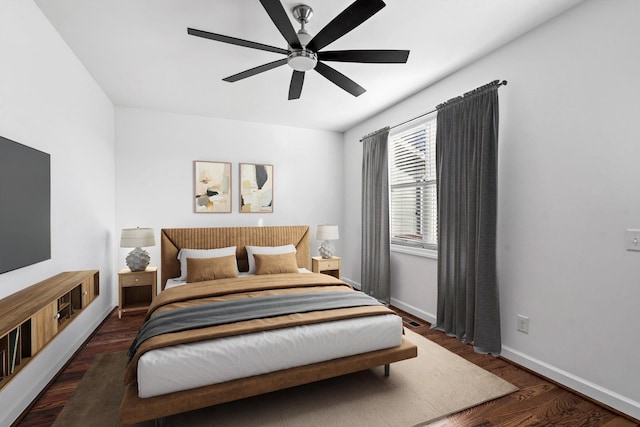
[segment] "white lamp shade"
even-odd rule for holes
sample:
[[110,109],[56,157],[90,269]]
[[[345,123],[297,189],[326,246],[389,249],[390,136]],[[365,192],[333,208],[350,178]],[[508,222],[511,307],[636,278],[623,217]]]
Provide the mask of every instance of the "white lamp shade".
[[152,228],[133,228],[129,229],[122,229],[120,247],[125,248],[131,248],[144,247],[155,246],[155,241],[154,232]]
[[338,225],[318,225],[316,231],[316,240],[339,240],[339,232]]

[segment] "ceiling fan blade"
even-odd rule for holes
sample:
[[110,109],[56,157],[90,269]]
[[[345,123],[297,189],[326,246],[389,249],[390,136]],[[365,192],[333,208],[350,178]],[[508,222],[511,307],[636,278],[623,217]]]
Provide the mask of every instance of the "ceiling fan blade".
[[290,84],[288,99],[291,100],[300,98],[301,93],[305,75],[305,72],[294,70],[292,76]]
[[286,11],[279,0],[260,0],[261,3],[273,22],[290,46],[295,49],[301,49],[301,45],[297,34],[290,21]]
[[327,61],[348,62],[371,63],[405,63],[407,62],[410,51],[406,50],[345,50],[341,51],[330,51],[318,52],[317,55],[319,60]]
[[222,80],[229,82],[235,82],[269,70],[277,67],[283,65],[287,64],[287,59],[285,58],[280,60],[279,60],[256,67],[242,72],[225,78]]
[[329,66],[323,63],[319,62],[316,65],[315,70],[329,80],[346,91],[357,97],[366,91],[366,90],[350,79],[341,73]]
[[364,22],[387,5],[381,0],[357,0],[348,7],[330,22],[319,32],[315,36],[306,47],[315,52],[321,49],[355,28]]
[[285,49],[259,43],[237,38],[195,29],[191,28],[188,28],[188,34],[217,41],[236,45],[250,48],[284,54],[287,55],[288,51]]

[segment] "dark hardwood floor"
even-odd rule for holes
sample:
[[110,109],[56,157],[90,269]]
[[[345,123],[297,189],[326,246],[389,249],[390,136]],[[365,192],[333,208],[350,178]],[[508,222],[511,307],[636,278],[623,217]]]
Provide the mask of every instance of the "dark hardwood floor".
[[[473,348],[443,334],[429,329],[429,324],[399,310],[400,315],[423,324],[410,329],[473,363],[514,384],[520,388],[518,392],[470,409],[433,423],[432,426],[574,426],[639,426],[638,422],[617,414],[600,405],[580,396],[503,359],[474,353]],[[134,313],[125,315],[119,320],[115,310],[98,329],[67,366],[34,403],[30,409],[16,425],[21,427],[30,426],[42,427],[51,425],[72,394],[94,358],[99,354],[127,349],[141,324],[143,315]]]

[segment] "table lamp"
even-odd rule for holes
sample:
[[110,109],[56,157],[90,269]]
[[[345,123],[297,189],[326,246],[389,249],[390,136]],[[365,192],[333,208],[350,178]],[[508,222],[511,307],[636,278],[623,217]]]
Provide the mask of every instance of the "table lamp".
[[335,253],[335,247],[331,240],[339,240],[339,234],[338,225],[330,225],[318,225],[316,231],[316,240],[325,240],[320,246],[318,250],[322,258],[328,259],[333,257]]
[[152,228],[139,228],[122,229],[120,247],[125,248],[135,248],[126,256],[126,263],[131,271],[144,271],[148,265],[150,260],[150,255],[141,247],[155,246],[154,232]]

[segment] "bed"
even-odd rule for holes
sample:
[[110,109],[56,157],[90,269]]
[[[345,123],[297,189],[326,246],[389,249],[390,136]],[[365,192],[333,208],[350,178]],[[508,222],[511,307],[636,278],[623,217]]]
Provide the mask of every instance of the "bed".
[[[308,226],[275,226],[268,227],[182,228],[161,230],[161,292],[154,300],[147,314],[147,321],[132,346],[131,359],[125,378],[125,392],[120,409],[120,422],[128,425],[304,384],[383,365],[388,376],[390,363],[417,356],[417,347],[403,337],[401,319],[386,307],[368,301],[366,295],[355,291],[344,282],[331,276],[309,272],[310,238]],[[198,266],[211,262],[210,253],[217,253],[215,273],[202,274]],[[230,272],[230,257],[237,271]],[[189,283],[184,284],[187,263]],[[182,372],[178,382],[174,372]],[[219,275],[225,264],[227,273]],[[183,323],[196,329],[187,329]]]

